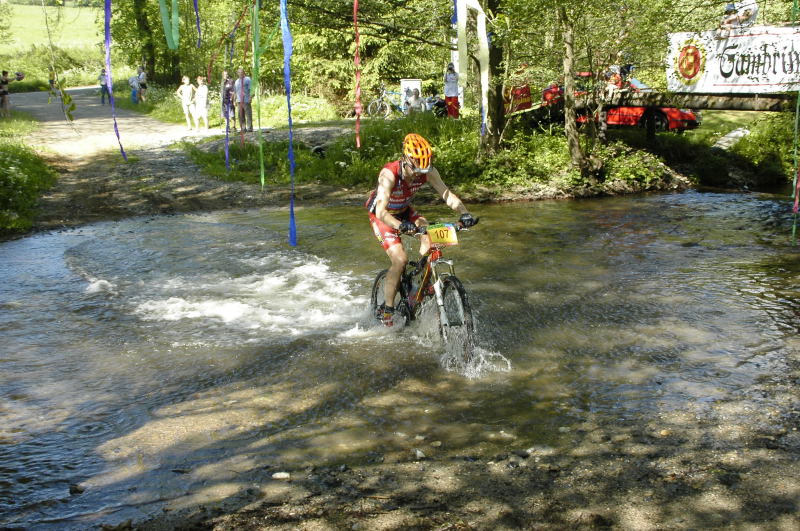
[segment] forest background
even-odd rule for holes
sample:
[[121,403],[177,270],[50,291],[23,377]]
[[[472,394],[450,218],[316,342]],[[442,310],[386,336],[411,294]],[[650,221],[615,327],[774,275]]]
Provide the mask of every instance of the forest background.
[[[463,117],[459,121],[435,119],[428,114],[385,121],[364,120],[362,149],[355,149],[354,134],[343,136],[327,147],[325,159],[314,156],[310,146],[299,146],[297,179],[351,186],[370,186],[377,168],[396,155],[401,137],[412,129],[429,137],[436,148],[436,166],[460,189],[486,199],[501,197],[503,191],[517,190],[520,196],[569,197],[673,189],[677,172],[697,184],[754,188],[787,185],[794,165],[793,113],[707,111],[700,128],[682,135],[661,132],[653,142],[640,130],[622,129],[599,135],[597,126],[578,129],[574,120],[534,121],[523,115],[506,117],[501,96],[507,87],[529,84],[535,101],[543,88],[556,81],[569,87],[575,71],[603,72],[622,61],[635,65],[634,75],[659,91],[666,90],[665,64],[668,32],[701,31],[718,27],[726,2],[715,0],[590,0],[572,4],[547,0],[482,0],[491,41],[489,102],[485,134],[481,134],[480,98],[475,17],[468,19],[470,60],[468,64]],[[253,68],[251,0],[198,0],[202,38],[198,44],[193,0],[166,1],[167,7],[178,5],[180,38],[177,49],[167,47],[158,2],[151,0],[114,1],[111,25],[113,72],[118,103],[172,122],[183,118],[172,94],[182,75],[210,75],[213,96],[222,69]],[[25,81],[11,83],[11,92],[48,89],[48,70],[53,66],[62,86],[94,85],[103,65],[102,0],[0,0],[0,23],[10,29],[1,59],[4,70],[26,72]],[[442,94],[444,69],[454,45],[453,0],[372,0],[360,2],[359,12],[362,103],[366,106],[382,85],[397,89],[402,78],[421,78],[424,94]],[[355,39],[352,1],[288,0],[288,13],[294,40],[292,63],[293,115],[298,124],[337,121],[352,127],[355,99]],[[263,126],[286,126],[282,44],[278,27],[279,1],[260,0],[258,12],[263,48],[258,76]],[[226,169],[219,154],[188,144],[184,148],[211,173],[223,178],[257,182],[257,147],[250,145],[234,147],[235,166]],[[758,24],[782,24],[793,19],[795,6],[792,0],[761,1]],[[267,168],[271,183],[285,183],[289,177],[285,143],[276,142],[267,148]],[[131,105],[126,80],[140,65],[145,67],[152,87],[146,105]],[[720,136],[744,124],[752,133],[726,153],[711,148]],[[0,186],[18,186],[6,179]]]

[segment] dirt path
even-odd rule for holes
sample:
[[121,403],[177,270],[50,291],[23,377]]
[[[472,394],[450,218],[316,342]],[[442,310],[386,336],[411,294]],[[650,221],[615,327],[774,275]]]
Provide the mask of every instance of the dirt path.
[[[87,222],[150,214],[288,205],[289,191],[284,187],[267,188],[239,182],[226,182],[207,176],[180,151],[168,147],[183,139],[195,140],[199,138],[222,134],[219,130],[192,132],[182,125],[167,124],[125,109],[117,109],[117,125],[129,162],[123,160],[115,134],[110,105],[101,105],[97,88],[71,88],[69,92],[76,104],[73,123],[68,123],[57,100],[49,103],[47,93],[26,93],[13,95],[12,104],[14,108],[31,114],[42,123],[41,127],[27,138],[28,143],[40,151],[51,165],[60,172],[58,183],[40,199],[40,215],[35,220],[34,231],[79,225]],[[298,186],[296,195],[300,200],[313,202],[323,198],[332,202],[348,202],[364,194],[349,195],[330,186]],[[322,131],[318,129],[300,133],[299,140],[308,135],[312,144],[340,129]]]

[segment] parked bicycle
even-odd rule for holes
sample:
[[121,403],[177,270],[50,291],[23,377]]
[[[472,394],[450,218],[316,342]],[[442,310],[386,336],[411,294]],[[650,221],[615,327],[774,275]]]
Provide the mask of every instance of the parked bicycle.
[[388,118],[393,111],[404,114],[404,109],[402,103],[402,96],[400,92],[387,90],[382,84],[378,98],[369,103],[367,107],[367,114],[371,117],[384,118]]
[[[434,224],[426,227],[419,227],[415,236],[427,233],[431,241],[431,250],[417,262],[411,260],[401,276],[395,301],[389,305],[395,307],[395,314],[403,317],[406,325],[417,318],[435,300],[437,312],[438,329],[447,353],[454,355],[464,366],[472,360],[474,349],[474,324],[472,310],[465,290],[461,282],[455,275],[453,261],[443,258],[442,251],[444,247],[458,245],[457,231],[466,230],[461,222]],[[385,302],[384,286],[388,270],[383,270],[377,275],[373,285],[370,303],[371,314],[379,319],[378,311]]]

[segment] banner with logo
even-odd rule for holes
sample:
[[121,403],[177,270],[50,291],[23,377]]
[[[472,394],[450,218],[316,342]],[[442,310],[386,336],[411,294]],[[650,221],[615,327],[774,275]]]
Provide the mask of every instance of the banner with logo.
[[745,29],[718,30],[695,33],[673,33],[669,35],[670,44],[667,63],[668,90],[680,93],[736,93],[743,94],[772,93],[800,90],[800,26],[785,27],[765,26],[756,26]]
[[532,99],[529,85],[525,85],[514,87],[506,87],[503,95],[505,114],[509,114],[520,111],[530,109],[532,106]]

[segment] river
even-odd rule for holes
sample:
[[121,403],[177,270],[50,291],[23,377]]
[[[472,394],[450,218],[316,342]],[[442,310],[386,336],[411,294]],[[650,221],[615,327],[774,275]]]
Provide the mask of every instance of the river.
[[[800,306],[800,260],[790,243],[791,215],[786,197],[751,193],[687,193],[668,195],[474,206],[480,225],[459,235],[461,245],[447,250],[477,312],[478,357],[473,367],[457,371],[444,362],[436,335],[424,321],[405,329],[375,327],[366,311],[372,278],[387,262],[360,208],[304,208],[297,211],[299,246],[286,245],[288,217],[286,210],[254,210],[131,219],[36,235],[0,245],[0,526],[82,529],[94,524],[144,518],[169,503],[187,505],[214,500],[247,487],[254,470],[289,471],[317,463],[359,463],[406,451],[410,441],[433,442],[451,455],[490,452],[513,438],[517,446],[568,444],[564,434],[590,417],[598,425],[658,418],[666,422],[674,412],[691,410],[700,415],[713,404],[742,395],[797,356]],[[754,399],[732,422],[758,422],[760,404]],[[453,215],[439,207],[422,208],[429,218],[447,220]]]

